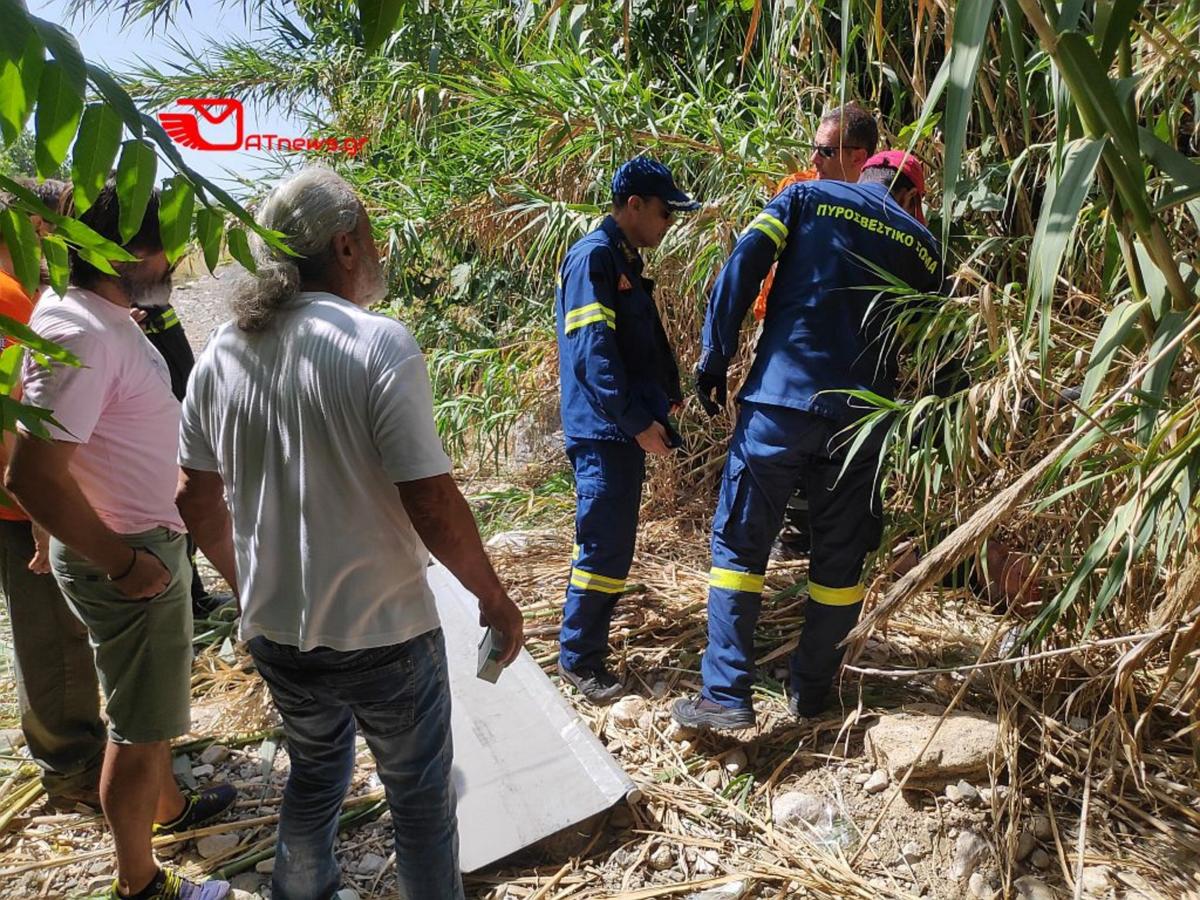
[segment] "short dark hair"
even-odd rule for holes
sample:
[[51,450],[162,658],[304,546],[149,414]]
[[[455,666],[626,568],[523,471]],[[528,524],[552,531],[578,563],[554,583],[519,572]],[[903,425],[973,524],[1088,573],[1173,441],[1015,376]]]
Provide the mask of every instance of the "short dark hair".
[[[78,216],[79,220],[101,235],[131,252],[140,250],[155,253],[164,249],[159,228],[159,194],[157,189],[153,190],[147,204],[144,216],[138,230],[128,242],[122,244],[119,226],[119,201],[115,181],[109,179],[91,206],[83,213]],[[94,286],[105,274],[80,257],[77,250],[72,246],[69,255],[71,284],[85,288]]]
[[868,156],[875,154],[878,143],[878,127],[873,115],[853,101],[829,110],[821,118],[821,123],[835,123],[839,124],[841,139],[847,146],[864,148]]
[[897,191],[914,189],[915,185],[904,173],[889,166],[873,166],[863,169],[858,184],[885,184],[893,194]]
[[72,203],[73,188],[71,184],[63,181],[52,179],[47,180],[31,185],[30,189],[33,194],[52,211],[61,215],[69,214]]

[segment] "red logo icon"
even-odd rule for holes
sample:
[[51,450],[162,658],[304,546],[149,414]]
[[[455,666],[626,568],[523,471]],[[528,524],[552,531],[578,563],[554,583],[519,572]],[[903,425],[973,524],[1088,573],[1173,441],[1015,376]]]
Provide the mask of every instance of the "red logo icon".
[[241,100],[226,98],[183,98],[178,101],[178,105],[190,107],[206,122],[213,126],[219,126],[232,116],[234,133],[233,140],[211,140],[201,134],[201,121],[195,113],[158,113],[157,117],[168,135],[183,147],[202,150],[237,150],[242,146],[244,129],[244,109]]
[[[320,153],[340,153],[353,157],[362,151],[369,137],[364,135],[360,137],[312,136],[301,135],[292,137],[269,133],[244,133],[244,107],[242,101],[232,98],[209,98],[180,98],[177,105],[191,108],[195,112],[160,112],[156,116],[168,136],[182,146],[190,149],[210,151],[257,150]],[[217,135],[213,130],[219,126],[224,126]]]

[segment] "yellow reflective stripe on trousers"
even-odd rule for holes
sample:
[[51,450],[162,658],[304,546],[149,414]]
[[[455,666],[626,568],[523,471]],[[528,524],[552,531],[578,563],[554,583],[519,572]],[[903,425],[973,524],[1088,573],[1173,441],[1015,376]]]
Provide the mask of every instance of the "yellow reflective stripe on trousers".
[[710,569],[709,587],[729,590],[761,593],[764,583],[764,575],[715,567]]
[[838,588],[827,587],[811,581],[808,586],[809,597],[814,601],[823,605],[836,606],[847,606],[861,601],[865,595],[865,585],[861,584],[848,587]]
[[752,221],[750,228],[758,230],[770,238],[777,248],[781,250],[788,234],[788,229],[778,218],[766,213],[761,213]]
[[589,572],[573,566],[571,574],[570,585],[585,590],[591,590],[603,593],[618,594],[625,590],[626,583],[625,579],[615,579]]
[[594,302],[566,313],[564,333],[569,333],[586,325],[598,322],[604,322],[611,328],[615,329],[615,311],[599,302]]

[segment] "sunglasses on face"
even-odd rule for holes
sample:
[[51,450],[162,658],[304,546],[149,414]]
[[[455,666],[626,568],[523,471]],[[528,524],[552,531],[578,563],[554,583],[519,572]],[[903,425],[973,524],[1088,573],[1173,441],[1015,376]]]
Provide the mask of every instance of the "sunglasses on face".
[[814,151],[820,156],[827,159],[832,158],[842,151],[846,151],[863,148],[851,145],[814,145]]

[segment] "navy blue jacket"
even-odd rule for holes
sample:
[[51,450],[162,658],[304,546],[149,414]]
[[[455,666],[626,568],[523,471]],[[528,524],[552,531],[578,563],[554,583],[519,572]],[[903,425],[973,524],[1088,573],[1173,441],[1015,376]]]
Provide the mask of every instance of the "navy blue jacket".
[[565,438],[629,441],[657,420],[669,429],[668,408],[681,397],[677,367],[652,297],[653,282],[641,277],[643,261],[610,216],[600,226],[570,247],[560,268],[556,296],[556,322],[562,395],[561,412]]
[[795,408],[839,420],[849,417],[848,397],[825,392],[860,388],[894,399],[896,383],[896,351],[888,327],[901,298],[937,292],[942,282],[940,251],[932,235],[893,200],[884,185],[820,181],[796,183],[775,197],[742,234],[711,292],[702,337],[701,369],[722,375],[736,351],[741,324],[773,262],[779,261],[753,366],[739,394],[739,400]]

